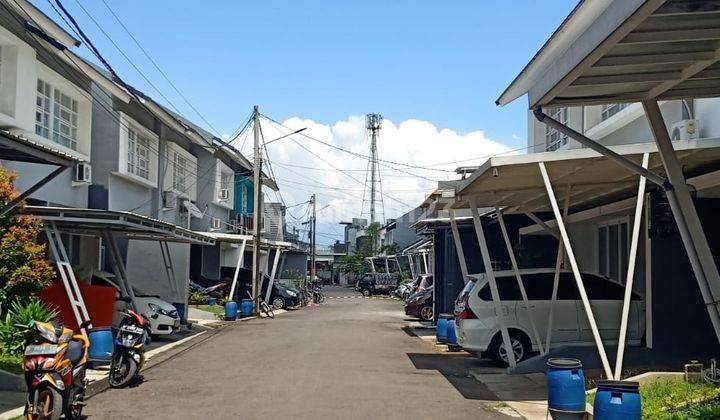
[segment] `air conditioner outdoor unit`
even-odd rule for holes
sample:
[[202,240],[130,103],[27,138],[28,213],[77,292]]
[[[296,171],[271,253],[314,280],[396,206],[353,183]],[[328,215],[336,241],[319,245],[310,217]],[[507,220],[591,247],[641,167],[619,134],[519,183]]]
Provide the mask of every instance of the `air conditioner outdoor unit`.
[[167,190],[169,191],[163,191],[162,197],[163,201],[163,208],[168,209],[172,209],[176,208],[177,202],[177,197],[175,192],[173,191]]
[[671,138],[673,141],[686,140],[694,140],[699,138],[699,133],[700,129],[699,124],[699,120],[693,119],[679,121],[673,124],[671,128]]
[[221,220],[218,218],[212,218],[211,221],[211,229],[216,230],[222,229],[221,228]]
[[75,165],[74,181],[84,183],[90,183],[92,176],[92,168],[90,163],[82,162]]
[[222,200],[228,200],[229,198],[229,189],[226,189],[224,188],[219,190],[219,199]]

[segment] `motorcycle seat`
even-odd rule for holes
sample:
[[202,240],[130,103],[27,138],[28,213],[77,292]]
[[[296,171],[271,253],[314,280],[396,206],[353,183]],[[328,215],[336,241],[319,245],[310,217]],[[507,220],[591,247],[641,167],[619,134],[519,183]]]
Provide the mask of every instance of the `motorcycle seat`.
[[84,344],[81,340],[73,339],[68,342],[68,346],[66,356],[70,361],[74,367],[81,359],[84,353]]

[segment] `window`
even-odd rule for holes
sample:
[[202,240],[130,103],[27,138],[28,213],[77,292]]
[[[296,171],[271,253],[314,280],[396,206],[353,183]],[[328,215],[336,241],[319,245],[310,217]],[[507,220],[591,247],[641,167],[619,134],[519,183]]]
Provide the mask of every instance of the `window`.
[[232,175],[228,173],[224,172],[221,172],[220,181],[220,189],[228,189],[228,191],[231,187],[232,181]]
[[612,279],[624,284],[626,278],[628,262],[628,220],[623,221],[617,221],[604,225],[598,226],[598,273],[602,276]]
[[173,165],[173,189],[183,193],[187,193],[187,183],[189,164],[186,158],[176,151],[174,154]]
[[[553,151],[558,149],[567,143],[568,138],[567,135],[563,134],[556,130],[546,125],[545,129],[546,147],[546,151]],[[568,120],[568,108],[562,107],[554,107],[547,110],[547,115],[563,124],[567,124]]]
[[35,133],[40,136],[50,139],[56,143],[69,148],[73,150],[77,150],[78,135],[78,101],[42,79],[38,79],[36,89],[36,102]]
[[150,179],[150,140],[146,136],[139,134],[136,130],[129,126],[128,131],[127,165],[127,172],[136,175],[145,179]]
[[617,104],[606,104],[601,106],[601,121],[606,120],[629,106],[629,103],[623,103]]

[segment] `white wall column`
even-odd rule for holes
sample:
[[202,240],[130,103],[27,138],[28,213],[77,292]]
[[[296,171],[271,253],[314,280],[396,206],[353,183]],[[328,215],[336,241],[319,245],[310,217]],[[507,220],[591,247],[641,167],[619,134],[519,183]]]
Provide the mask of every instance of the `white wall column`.
[[506,352],[509,365],[513,367],[517,366],[508,330],[504,322],[502,311],[502,307],[490,256],[480,217],[474,200],[470,200],[469,204],[473,219],[475,229],[480,248],[486,275],[489,281],[491,293],[497,321],[500,326],[501,335]]
[[580,273],[564,222],[557,203],[555,196],[544,162],[538,162],[539,167],[557,223],[558,228],[575,278],[582,302],[592,330],[593,335],[605,372],[607,378],[613,378],[613,374],[600,335]]
[[[640,176],[631,240],[631,246],[630,246],[624,298],[621,321],[615,369],[615,379],[620,380],[621,376],[629,313],[632,294],[635,268],[639,236],[642,219],[642,210],[643,206],[646,182],[646,177]],[[649,161],[649,153],[643,153],[642,167],[647,168]]]

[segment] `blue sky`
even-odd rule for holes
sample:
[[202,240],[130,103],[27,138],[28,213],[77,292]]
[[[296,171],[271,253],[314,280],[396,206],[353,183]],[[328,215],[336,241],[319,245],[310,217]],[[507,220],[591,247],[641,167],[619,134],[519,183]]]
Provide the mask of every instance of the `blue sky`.
[[[495,107],[494,100],[574,6],[576,0],[451,1],[447,2],[399,0],[389,1],[204,1],[106,0],[179,88],[219,131],[232,132],[256,103],[264,113],[281,120],[297,115],[327,124],[368,112],[379,112],[394,121],[416,118],[463,133],[483,129],[488,137],[518,148],[524,146],[526,123],[524,99],[504,108]],[[99,0],[79,0],[117,43],[185,115],[202,123],[155,71]],[[157,99],[162,100],[112,46],[74,0],[62,0],[123,77]],[[33,1],[55,20],[59,18],[46,2]]]
[[[502,109],[493,103],[575,5],[576,0],[446,1],[280,1],[105,0],[189,101],[209,120],[211,128],[192,110],[156,70],[100,0],[61,0],[115,69],[129,83],[218,135],[233,133],[257,103],[263,113],[293,126],[309,128],[305,132],[361,154],[367,154],[368,145],[361,115],[378,111],[387,119],[379,143],[380,157],[396,162],[410,162],[422,166],[450,162],[433,170],[398,171],[383,167],[384,218],[397,217],[419,203],[436,186],[435,180],[454,178],[453,169],[459,165],[479,164],[483,161],[449,163],[462,159],[482,157],[526,146],[527,104],[524,98]],[[362,201],[366,161],[306,140],[314,155],[287,140],[268,146],[283,198],[287,205],[305,202],[312,191],[318,193],[320,242],[331,243],[342,235],[339,221],[368,214],[368,205]],[[142,72],[172,103],[165,101],[117,50],[80,5],[84,8]],[[31,0],[57,22],[60,18],[47,1]],[[304,207],[296,207],[288,223],[300,226]],[[268,127],[263,130],[268,139],[283,134]],[[335,168],[349,170],[356,180]],[[80,53],[90,58],[84,46]]]

